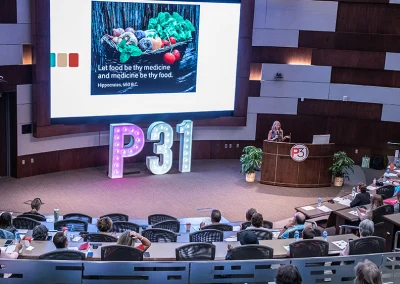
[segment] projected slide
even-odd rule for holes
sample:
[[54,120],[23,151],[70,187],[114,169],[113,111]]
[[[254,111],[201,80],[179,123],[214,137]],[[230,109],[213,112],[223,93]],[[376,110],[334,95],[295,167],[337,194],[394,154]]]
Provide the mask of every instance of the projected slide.
[[166,4],[128,3],[120,2],[94,2],[92,4],[92,54],[91,95],[139,94],[146,93],[180,93],[196,91],[197,59],[200,5]]
[[185,113],[185,119],[192,119],[191,115],[220,112],[233,112],[235,103],[237,59],[244,55],[238,54],[240,13],[241,7],[240,0],[183,0],[179,1],[167,0],[50,0],[50,67],[51,119],[136,115],[170,114],[172,115]]

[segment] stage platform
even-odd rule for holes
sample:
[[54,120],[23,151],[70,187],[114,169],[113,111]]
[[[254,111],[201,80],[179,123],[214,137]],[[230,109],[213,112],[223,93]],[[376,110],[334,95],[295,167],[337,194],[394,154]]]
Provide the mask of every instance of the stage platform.
[[149,173],[144,163],[127,165],[124,171],[129,172],[141,171],[139,174],[128,174],[122,179],[111,180],[107,176],[105,167],[93,168],[55,173],[21,179],[5,178],[0,179],[0,211],[26,212],[31,209],[23,202],[39,196],[44,203],[41,210],[42,214],[52,214],[54,208],[60,208],[60,215],[77,212],[97,217],[107,213],[112,213],[116,212],[128,214],[131,218],[147,218],[149,214],[164,213],[180,218],[191,217],[208,217],[212,208],[220,209],[223,216],[231,222],[244,220],[246,209],[253,207],[263,214],[265,220],[276,222],[287,218],[293,215],[295,207],[317,202],[318,197],[329,199],[341,195],[351,190],[349,186],[342,188],[329,187],[323,188],[301,188],[279,187],[254,183],[246,183],[244,175],[240,173],[240,164],[238,160],[195,160],[192,165],[192,172],[183,174],[178,172],[176,160],[170,173],[159,176]]

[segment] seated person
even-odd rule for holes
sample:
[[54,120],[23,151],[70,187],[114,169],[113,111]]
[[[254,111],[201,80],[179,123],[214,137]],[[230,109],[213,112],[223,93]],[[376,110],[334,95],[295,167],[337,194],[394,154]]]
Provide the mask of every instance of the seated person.
[[13,234],[16,232],[16,228],[12,225],[12,217],[10,213],[8,212],[2,212],[0,215],[0,229],[6,230],[7,231]]
[[304,229],[305,227],[304,223],[305,225],[306,218],[304,214],[300,212],[297,212],[294,216],[284,227],[280,232],[278,236],[278,239],[285,239],[289,238],[289,233],[293,231],[300,230]]
[[42,203],[40,198],[36,198],[32,200],[31,205],[31,211],[23,213],[24,214],[33,214],[43,216],[44,219],[46,217],[39,213],[39,212]]
[[[374,232],[374,224],[371,220],[367,219],[362,221],[361,222],[359,226],[360,238],[371,236]],[[340,255],[342,256],[346,256],[349,255],[349,244],[348,244],[345,249],[341,251]]]
[[316,237],[316,233],[314,229],[311,227],[306,227],[303,231],[302,237],[304,239],[302,240],[313,239]]
[[255,213],[252,215],[251,222],[251,226],[245,229],[263,228],[263,215],[260,213]]
[[[239,240],[241,245],[259,244],[259,242],[255,233],[251,231],[244,232],[240,234],[240,238]],[[230,260],[232,259],[231,250],[234,247],[230,244],[228,244],[228,249],[225,260]]]
[[[108,217],[104,217],[99,219],[98,218],[97,225],[96,223],[97,228],[101,234],[105,234],[109,235],[110,234],[109,232],[111,229],[113,225],[113,224],[112,220]],[[115,236],[115,233],[114,233],[111,235]]]
[[363,183],[360,183],[357,188],[357,192],[358,192],[353,200],[351,201],[350,206],[353,207],[359,206],[366,205],[370,204],[371,200],[370,201],[371,197],[370,194],[367,190],[367,186]]
[[[145,251],[151,246],[151,242],[148,239],[133,231],[126,231],[122,234],[121,234],[119,238],[118,237],[117,245],[122,245],[135,247],[143,251]],[[141,243],[141,244],[137,246],[136,247],[136,242],[137,238]]]
[[[214,209],[211,214],[211,220],[212,224],[219,224],[221,219],[221,212],[218,210]],[[201,222],[200,225],[200,229],[201,229],[206,226],[205,222]]]
[[44,225],[38,225],[33,228],[32,236],[33,240],[38,241],[46,241],[48,237],[48,228]]
[[357,207],[357,213],[361,221],[362,220],[368,219],[372,220],[372,211],[381,206],[383,206],[383,199],[381,195],[377,194],[372,197],[371,205],[372,206],[368,209]]
[[[22,248],[22,246],[19,242],[18,244],[16,244],[14,251],[10,254],[7,253],[7,252],[0,250],[0,259],[17,259],[19,256],[19,252]],[[3,276],[3,278],[9,278],[13,275],[9,273],[4,273]],[[1,273],[0,276],[1,278]]]
[[358,263],[356,267],[355,266],[355,271],[356,277],[354,281],[355,284],[382,284],[382,276],[380,271],[378,267],[373,263],[369,260],[367,259],[363,262]]
[[[251,222],[251,219],[254,213],[257,213],[256,209],[252,208],[251,208],[247,210],[246,215],[246,220],[247,222]],[[243,223],[241,226],[241,230],[242,230],[246,229],[243,227]]]
[[287,265],[283,266],[280,266],[277,273],[275,281],[276,284],[301,284],[302,282],[302,278],[296,266],[292,265]]
[[68,247],[68,239],[64,234],[63,232],[57,232],[53,237],[53,242],[56,248],[59,249],[67,249]]

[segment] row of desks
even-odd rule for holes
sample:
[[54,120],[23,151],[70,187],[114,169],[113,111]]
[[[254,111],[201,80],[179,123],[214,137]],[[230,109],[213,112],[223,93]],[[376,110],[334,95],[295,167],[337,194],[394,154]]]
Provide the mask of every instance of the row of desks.
[[[149,252],[149,256],[143,258],[148,261],[171,261],[176,260],[175,253],[175,249],[189,243],[152,243],[151,247],[146,251]],[[32,241],[31,246],[35,248],[31,250],[23,250],[19,257],[21,259],[36,259],[43,254],[55,250],[54,242],[48,241]],[[274,248],[274,258],[282,258],[286,257],[287,253],[285,246],[287,246],[295,240],[292,239],[276,239],[272,240],[266,240],[260,241],[260,244]],[[348,234],[350,235],[345,235],[329,236],[327,240],[330,244],[329,249],[329,255],[336,255],[340,253],[341,249],[331,242],[338,241],[342,241],[349,242],[349,240],[358,238],[354,235]],[[241,244],[237,242],[217,242],[213,243],[216,247],[216,253],[215,260],[224,260],[227,252],[227,245],[230,244],[234,247]],[[101,246],[95,249],[91,247],[91,251],[93,251],[93,257],[86,260],[101,260]],[[69,249],[76,249],[83,242],[69,242]],[[4,246],[6,240],[0,238],[0,246]],[[102,243],[102,246],[111,245],[116,243]],[[320,237],[315,239],[321,239]]]

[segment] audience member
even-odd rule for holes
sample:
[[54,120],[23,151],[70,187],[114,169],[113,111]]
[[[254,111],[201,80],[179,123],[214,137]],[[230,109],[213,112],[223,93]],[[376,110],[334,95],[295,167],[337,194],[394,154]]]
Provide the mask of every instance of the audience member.
[[[255,233],[251,231],[245,231],[241,233],[240,236],[239,240],[241,245],[259,244],[258,238],[257,237]],[[232,258],[231,249],[234,247],[230,244],[227,245],[228,249],[225,260],[231,260]]]
[[38,241],[46,241],[48,237],[48,228],[44,225],[38,225],[33,228],[32,236],[33,240]]
[[314,239],[316,237],[316,233],[314,229],[311,227],[307,227],[303,230],[303,234],[302,238],[305,240],[310,239]]
[[0,215],[0,229],[6,230],[7,231],[13,234],[15,233],[16,229],[12,224],[12,215],[8,212],[2,212]]
[[361,207],[357,207],[357,213],[361,221],[362,220],[368,219],[372,220],[372,211],[381,206],[383,206],[383,199],[381,195],[377,194],[373,196],[371,202],[371,207],[368,209],[366,209]]
[[[22,245],[19,243],[17,244],[16,245],[14,251],[10,254],[9,254],[4,251],[0,250],[0,259],[17,259],[19,255],[19,251],[22,249]],[[3,278],[10,278],[12,274],[8,273],[4,273],[3,276]]]
[[[251,208],[247,210],[246,215],[246,220],[247,222],[251,222],[251,217],[252,219],[253,214],[257,213],[257,210],[253,208]],[[242,226],[244,225],[242,222],[241,229],[242,230],[243,230],[247,228],[248,227]]]
[[301,284],[302,282],[302,278],[296,266],[292,265],[287,265],[279,267],[276,277],[275,283],[278,284]]
[[263,228],[263,217],[261,213],[255,213],[252,215],[251,222],[251,226],[250,226],[246,229],[259,228]]
[[[151,242],[148,239],[133,231],[126,231],[122,234],[121,234],[117,242],[118,245],[122,245],[135,247],[143,251],[145,251],[151,246]],[[137,246],[136,247],[136,242],[137,238],[141,243],[141,244]]]
[[304,214],[300,212],[297,212],[294,216],[284,227],[280,232],[278,236],[278,238],[285,239],[289,238],[289,233],[298,230],[303,230],[305,227],[304,222],[305,224],[306,218]]
[[400,211],[399,209],[400,205],[399,207],[400,201],[400,191],[398,192],[394,195],[397,199],[395,204],[394,205],[394,213],[399,213]]
[[31,205],[31,211],[23,213],[24,214],[31,214],[40,215],[44,217],[45,218],[43,215],[39,213],[40,208],[42,203],[40,198],[36,198],[32,200]]
[[[365,237],[371,236],[374,232],[374,224],[371,220],[367,219],[362,221],[361,222],[359,226],[360,238]],[[349,255],[349,244],[348,244],[345,249],[341,251],[340,255],[342,256],[346,256]]]
[[109,232],[111,229],[113,225],[113,224],[112,220],[108,217],[105,217],[98,219],[96,226],[100,233],[105,234],[109,234]]
[[367,187],[364,183],[360,183],[357,188],[357,192],[358,192],[352,201],[351,200],[350,206],[353,207],[365,205],[370,204],[371,200],[370,201],[371,197],[369,192],[367,192]]
[[53,237],[53,242],[56,248],[59,249],[67,249],[68,247],[68,240],[67,236],[65,236],[63,232],[57,232]]
[[382,276],[380,271],[376,265],[370,261],[366,259],[364,262],[359,262],[355,268],[356,277],[354,283],[357,284],[382,284]]
[[[219,224],[221,219],[221,212],[218,210],[214,209],[211,214],[211,220],[212,224]],[[205,222],[201,222],[200,227],[201,228],[205,227],[206,226]]]

